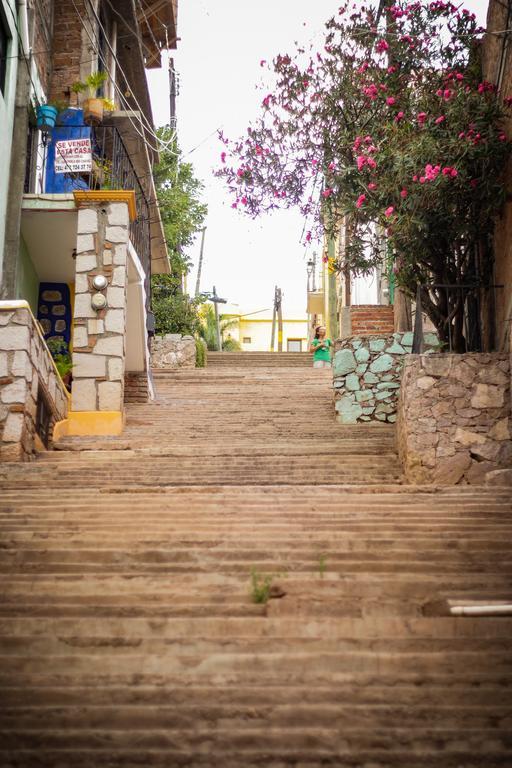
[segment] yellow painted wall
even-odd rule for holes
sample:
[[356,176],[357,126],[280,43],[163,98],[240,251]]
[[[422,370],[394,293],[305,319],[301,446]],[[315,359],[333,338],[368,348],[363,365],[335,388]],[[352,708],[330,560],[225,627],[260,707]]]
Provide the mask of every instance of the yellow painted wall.
[[[269,351],[271,341],[272,319],[265,319],[243,318],[239,319],[238,325],[225,332],[224,337],[225,339],[229,334],[240,343],[243,351]],[[283,319],[283,351],[287,351],[289,339],[301,339],[302,343],[302,351],[307,351],[307,320],[289,320]],[[277,331],[276,329],[275,349],[277,352]],[[242,341],[245,338],[251,338],[251,343]]]

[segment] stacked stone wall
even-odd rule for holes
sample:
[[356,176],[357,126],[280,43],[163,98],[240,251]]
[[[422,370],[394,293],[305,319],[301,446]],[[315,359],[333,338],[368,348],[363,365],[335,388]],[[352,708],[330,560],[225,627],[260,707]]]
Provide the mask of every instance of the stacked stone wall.
[[32,460],[36,449],[36,416],[38,396],[43,396],[51,413],[50,422],[50,434],[56,421],[66,418],[68,407],[68,396],[54,365],[48,349],[27,306],[10,310],[8,302],[5,309],[0,306],[0,461]]
[[411,483],[433,483],[443,485],[484,483],[488,473],[508,468],[512,465],[510,378],[510,358],[505,354],[468,353],[463,355],[443,354],[409,356],[405,362],[402,381],[398,415],[398,447],[406,478]]
[[[409,332],[378,336],[355,336],[335,341],[333,365],[333,382],[336,417],[339,422],[346,424],[361,422],[378,421],[395,423],[396,417],[400,380],[404,358],[412,350],[413,334]],[[434,334],[425,334],[424,341],[426,348],[432,351],[438,348],[438,337]]]
[[[126,330],[127,251],[129,236],[129,217],[127,204],[114,202],[81,208],[78,213],[78,218],[73,347],[73,374],[72,411],[121,411],[123,407]],[[103,293],[107,303],[106,307],[98,311],[93,308],[91,300],[94,293]],[[92,286],[96,275],[102,275],[107,278],[107,287],[99,292]]]
[[153,368],[158,369],[192,368],[195,367],[196,357],[196,348],[195,339],[191,336],[183,336],[179,334],[168,334],[164,336],[158,336],[153,339],[151,353],[151,364]]

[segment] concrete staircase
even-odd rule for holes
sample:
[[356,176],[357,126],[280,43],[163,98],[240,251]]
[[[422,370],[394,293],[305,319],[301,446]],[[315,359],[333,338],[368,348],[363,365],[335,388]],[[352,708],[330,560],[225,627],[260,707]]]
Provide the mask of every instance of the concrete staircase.
[[240,367],[246,368],[263,367],[267,368],[300,367],[311,367],[313,357],[311,353],[307,352],[245,352],[208,352],[207,363],[209,367],[218,367],[220,366],[229,368]]
[[[512,620],[508,618],[455,618],[446,614],[445,602],[511,599],[511,503],[508,490],[465,487],[451,489],[413,488],[401,485],[392,428],[384,425],[344,427],[333,422],[329,371],[243,364],[195,371],[155,372],[158,402],[129,406],[127,428],[121,439],[69,440],[31,465],[0,465],[0,573],[0,766],[16,768],[254,767],[339,768],[509,768],[512,764]],[[272,577],[267,604],[251,600],[251,571]]]

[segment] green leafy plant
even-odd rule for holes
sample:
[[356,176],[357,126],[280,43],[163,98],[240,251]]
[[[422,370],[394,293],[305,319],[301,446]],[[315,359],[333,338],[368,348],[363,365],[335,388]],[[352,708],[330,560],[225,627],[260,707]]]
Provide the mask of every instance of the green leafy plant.
[[206,367],[207,361],[207,349],[206,344],[202,338],[195,338],[196,350],[196,368],[202,368]]
[[101,189],[113,189],[112,176],[112,161],[104,157],[94,156],[94,163],[95,175]]
[[254,567],[251,571],[251,598],[254,603],[259,604],[265,604],[269,601],[271,587],[272,587],[273,576],[271,575],[259,574]]
[[52,357],[59,373],[62,379],[71,372],[73,365],[71,356],[69,352],[67,344],[63,341],[59,339],[49,339],[46,343]]
[[104,109],[111,111],[116,107],[111,99],[97,96],[98,92],[102,86],[106,81],[108,77],[107,73],[103,71],[97,71],[92,73],[82,81],[77,81],[72,84],[71,89],[73,93],[85,93],[88,99],[94,99],[99,98],[103,103]]

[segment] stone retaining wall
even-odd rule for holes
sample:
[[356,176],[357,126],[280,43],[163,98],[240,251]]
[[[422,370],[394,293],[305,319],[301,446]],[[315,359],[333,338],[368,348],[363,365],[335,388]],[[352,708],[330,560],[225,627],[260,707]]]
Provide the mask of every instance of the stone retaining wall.
[[[405,355],[412,350],[413,334],[408,332],[379,336],[354,336],[336,341],[334,346],[335,352],[333,362],[333,382],[336,417],[339,422],[347,424],[372,421],[395,422],[401,373]],[[438,349],[438,340],[436,334],[425,334],[424,342],[427,349]]]
[[414,355],[406,359],[403,373],[398,415],[398,443],[400,456],[408,482],[417,484],[430,483],[449,485],[463,483],[484,484],[487,473],[511,467],[512,462],[510,380],[510,358],[505,354],[468,353],[461,355],[450,354]]
[[156,369],[195,368],[196,356],[196,350],[195,339],[191,336],[183,336],[179,334],[167,334],[167,335],[154,337],[151,349],[151,366]]
[[36,412],[39,398],[44,398],[51,415],[50,422],[50,436],[55,422],[66,418],[68,407],[68,394],[56,370],[49,351],[25,301],[0,303],[0,461],[32,460],[36,449]]

